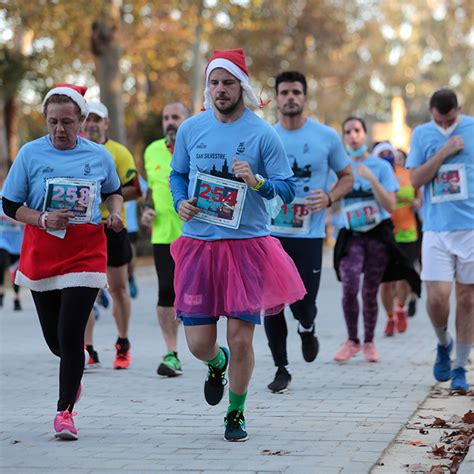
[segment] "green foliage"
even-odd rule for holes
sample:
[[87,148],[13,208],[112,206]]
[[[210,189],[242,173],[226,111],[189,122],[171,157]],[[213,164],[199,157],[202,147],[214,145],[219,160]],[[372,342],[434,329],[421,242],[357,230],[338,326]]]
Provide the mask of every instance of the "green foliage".
[[[469,0],[438,1],[434,0],[408,0],[404,2],[370,0],[202,0],[135,1],[122,0],[122,22],[118,36],[122,49],[123,97],[126,113],[126,127],[130,145],[138,152],[154,137],[160,136],[159,115],[164,104],[171,100],[180,100],[190,105],[193,85],[193,46],[198,40],[204,66],[213,49],[243,47],[247,54],[252,82],[258,92],[264,87],[264,97],[273,97],[272,78],[283,69],[300,69],[309,79],[309,107],[311,114],[336,127],[350,112],[385,120],[388,116],[392,97],[400,94],[407,102],[410,126],[426,118],[428,98],[436,88],[448,85],[458,91],[467,113],[474,114],[474,93],[472,67],[472,20],[474,13],[474,3]],[[26,86],[37,93],[37,104],[46,89],[58,81],[69,80],[90,86],[94,85],[94,59],[90,49],[91,25],[99,18],[104,2],[97,0],[73,3],[62,0],[16,0],[4,2],[7,26],[27,28],[34,32],[29,63],[13,56],[9,63],[19,60],[20,68],[1,66],[1,79],[11,84],[19,83],[13,76],[27,66]],[[271,106],[264,111],[269,120],[275,120],[275,107]],[[13,40],[3,48],[2,54],[11,54]]]

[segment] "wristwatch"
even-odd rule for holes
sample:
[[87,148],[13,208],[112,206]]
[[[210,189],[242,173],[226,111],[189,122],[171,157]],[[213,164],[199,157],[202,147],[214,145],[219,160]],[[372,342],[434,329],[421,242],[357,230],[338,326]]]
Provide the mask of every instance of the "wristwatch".
[[265,178],[258,174],[256,174],[255,177],[257,181],[257,183],[255,186],[251,187],[251,189],[257,191],[262,187],[265,182]]

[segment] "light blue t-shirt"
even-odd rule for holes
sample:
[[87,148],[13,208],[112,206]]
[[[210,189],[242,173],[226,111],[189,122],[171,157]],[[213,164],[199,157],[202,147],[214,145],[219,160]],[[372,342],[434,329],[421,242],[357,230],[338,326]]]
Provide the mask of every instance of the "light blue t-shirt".
[[[444,161],[437,178],[423,187],[423,206],[422,210],[423,222],[423,231],[457,231],[474,229],[474,117],[462,115],[460,122],[454,130],[450,137],[445,137],[439,130],[433,121],[428,122],[415,128],[411,142],[411,147],[407,162],[407,168],[415,168],[425,163],[453,136],[460,136],[464,141],[464,149]],[[433,195],[438,202],[432,202]],[[445,200],[450,199],[462,198],[459,200]],[[441,193],[441,200],[438,198]]]
[[[134,233],[139,231],[138,216],[137,212],[138,212],[137,200],[132,200],[124,202],[125,213],[126,215],[127,229],[128,233]],[[141,190],[143,198],[146,194],[147,190],[147,182],[139,174],[138,176]]]
[[[231,169],[234,157],[239,160],[248,162],[253,172],[266,178],[283,180],[293,176],[283,145],[273,127],[246,108],[242,116],[236,121],[229,123],[223,123],[216,119],[212,110],[208,110],[188,119],[179,127],[171,165],[175,172],[189,175],[188,196],[192,196],[196,180],[196,173],[201,172],[228,179],[235,179]],[[235,239],[249,238],[269,235],[268,216],[263,198],[255,191],[247,188],[239,229],[228,228],[193,219],[183,224],[183,235],[204,240]]]
[[[312,191],[320,189],[328,192],[328,186],[330,171],[339,172],[351,162],[345,151],[339,135],[331,128],[308,118],[304,126],[299,129],[290,131],[285,129],[278,123],[274,127],[281,138],[294,174],[296,185],[296,199],[310,196]],[[316,213],[311,215],[308,233],[300,234],[289,234],[277,232],[271,232],[274,236],[301,238],[325,238],[325,225],[326,209]]]
[[355,205],[375,202],[375,206],[378,212],[380,219],[383,220],[390,218],[390,214],[380,205],[373,194],[372,187],[369,181],[356,174],[357,167],[362,164],[369,168],[387,192],[396,192],[400,188],[391,165],[383,159],[371,155],[365,160],[356,162],[352,159],[351,164],[354,177],[354,182],[352,190],[342,201],[340,226],[348,228],[347,222],[345,218],[345,211]]
[[12,255],[19,255],[20,253],[23,237],[23,226],[17,222],[5,215],[3,211],[2,200],[1,198],[2,192],[0,189],[0,248]]
[[49,134],[22,146],[7,176],[3,190],[3,196],[13,202],[24,203],[29,209],[42,210],[45,196],[46,180],[50,178],[81,179],[95,182],[95,197],[92,208],[91,223],[100,225],[102,213],[99,208],[101,201],[101,193],[111,193],[119,189],[120,183],[111,154],[101,145],[96,144],[82,137],[77,137],[77,145],[71,150],[59,150],[53,146]]

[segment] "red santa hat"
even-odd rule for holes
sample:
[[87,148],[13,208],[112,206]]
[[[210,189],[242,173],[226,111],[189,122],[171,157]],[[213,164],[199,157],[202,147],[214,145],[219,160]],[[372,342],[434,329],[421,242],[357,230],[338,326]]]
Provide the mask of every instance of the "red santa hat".
[[83,86],[78,86],[70,84],[62,83],[58,83],[56,87],[50,90],[46,95],[44,99],[42,105],[42,110],[44,115],[45,111],[45,105],[48,99],[53,95],[64,95],[68,97],[76,103],[79,107],[81,111],[81,116],[87,117],[89,110],[88,105],[84,97],[87,87]]
[[212,104],[209,88],[209,78],[210,74],[214,69],[221,68],[225,69],[239,80],[243,89],[251,103],[256,107],[262,107],[266,104],[256,96],[250,85],[249,76],[243,49],[237,49],[220,51],[215,50],[206,67],[206,78],[204,94],[204,108],[209,109]]

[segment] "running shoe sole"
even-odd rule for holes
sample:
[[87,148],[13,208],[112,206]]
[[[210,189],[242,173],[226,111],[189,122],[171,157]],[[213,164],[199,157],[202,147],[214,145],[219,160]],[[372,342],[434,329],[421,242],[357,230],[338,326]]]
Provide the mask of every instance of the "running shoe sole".
[[64,430],[60,432],[55,434],[55,438],[65,440],[78,440],[78,435],[71,432],[67,430]]
[[249,438],[248,434],[246,437],[238,439],[227,439],[224,435],[223,439],[228,442],[244,442],[248,440]]
[[161,376],[172,377],[182,375],[182,371],[177,369],[174,369],[163,363],[161,363],[157,370],[157,374]]

